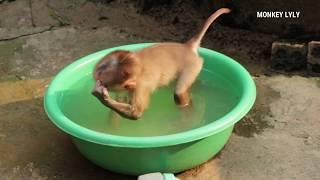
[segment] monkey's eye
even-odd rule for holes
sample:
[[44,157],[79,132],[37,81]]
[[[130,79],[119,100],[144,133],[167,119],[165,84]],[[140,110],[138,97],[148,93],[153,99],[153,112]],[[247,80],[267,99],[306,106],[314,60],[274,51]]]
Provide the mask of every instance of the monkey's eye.
[[100,71],[105,69],[109,66],[106,64],[102,64],[96,68],[98,69],[96,70]]
[[126,71],[122,71],[121,73],[122,77],[126,79],[127,78],[130,76],[130,73]]

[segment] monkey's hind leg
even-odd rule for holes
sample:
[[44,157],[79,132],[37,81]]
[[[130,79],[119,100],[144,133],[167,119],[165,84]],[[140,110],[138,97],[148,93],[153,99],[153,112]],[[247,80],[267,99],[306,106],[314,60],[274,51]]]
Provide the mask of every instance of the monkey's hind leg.
[[[182,71],[178,77],[174,95],[174,99],[176,104],[182,107],[184,107],[189,105],[191,100],[190,99],[189,92],[188,92],[190,88],[196,79],[202,67],[202,61],[198,61],[201,63],[195,63]],[[196,61],[198,60],[197,58]]]
[[191,100],[190,101],[190,97],[188,91],[188,90],[182,93],[174,93],[174,100],[176,104],[177,105],[181,107],[183,107],[188,106]]

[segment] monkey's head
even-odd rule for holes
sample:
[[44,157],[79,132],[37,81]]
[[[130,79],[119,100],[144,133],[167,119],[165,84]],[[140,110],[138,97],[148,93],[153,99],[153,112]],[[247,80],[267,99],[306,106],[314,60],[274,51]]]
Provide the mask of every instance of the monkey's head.
[[136,80],[138,75],[141,70],[139,62],[133,53],[128,51],[119,50],[112,52],[101,59],[96,65],[94,69],[94,73],[93,73],[95,81],[101,81],[102,85],[106,87],[108,90],[115,91],[131,90],[135,89],[137,83]]

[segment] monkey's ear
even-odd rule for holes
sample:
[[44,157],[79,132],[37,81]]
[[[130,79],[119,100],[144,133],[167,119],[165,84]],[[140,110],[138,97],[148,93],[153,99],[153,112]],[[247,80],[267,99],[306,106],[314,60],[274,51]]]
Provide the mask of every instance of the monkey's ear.
[[133,89],[135,89],[136,85],[136,80],[132,79],[128,79],[128,80],[124,82],[124,88],[128,90]]

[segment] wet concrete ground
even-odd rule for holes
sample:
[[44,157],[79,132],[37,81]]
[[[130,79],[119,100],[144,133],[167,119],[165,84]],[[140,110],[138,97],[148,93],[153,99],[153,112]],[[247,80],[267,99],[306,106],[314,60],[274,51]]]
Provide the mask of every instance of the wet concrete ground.
[[[158,21],[146,15],[136,14],[136,8],[126,1],[122,2],[117,1],[107,6],[83,0],[76,3],[70,1],[32,0],[21,0],[10,2],[4,1],[0,5],[0,179],[135,179],[135,177],[124,176],[107,171],[94,165],[82,157],[72,144],[68,136],[57,129],[48,119],[43,109],[43,94],[52,77],[65,66],[80,57],[98,50],[120,45],[132,43],[170,40],[181,41],[186,34],[179,36],[174,26],[164,26]],[[203,165],[176,175],[184,180],[221,179],[233,180],[278,179],[320,179],[320,124],[319,120],[320,104],[320,78],[308,78],[297,75],[289,76],[267,72],[261,53],[256,49],[264,47],[275,37],[267,35],[259,34],[217,26],[217,30],[208,33],[203,46],[223,52],[236,59],[241,63],[253,74],[257,87],[257,100],[255,106],[245,118],[237,124],[233,134],[228,143],[219,155]],[[233,33],[233,37],[225,36],[224,32]],[[248,41],[241,39],[245,34]],[[253,45],[248,46],[249,40]]]

